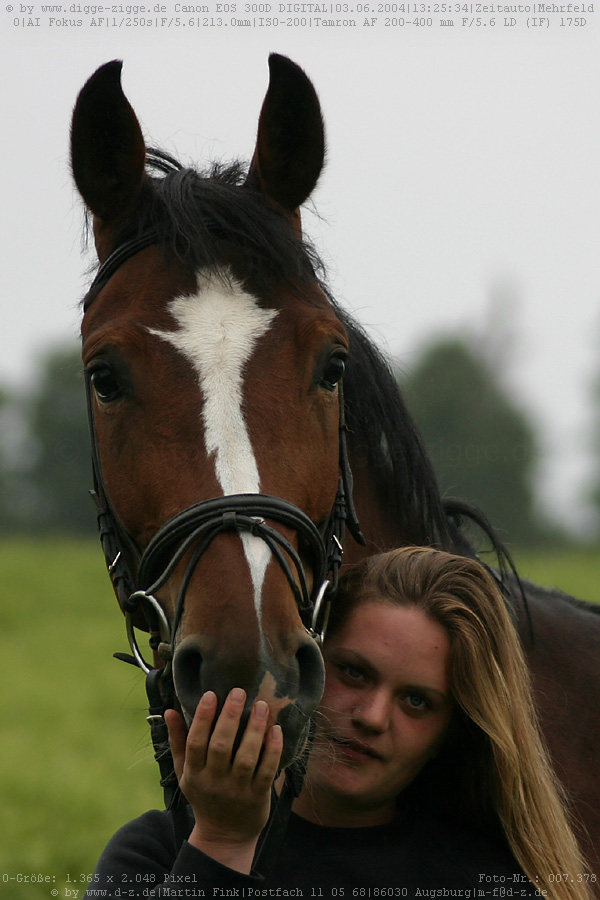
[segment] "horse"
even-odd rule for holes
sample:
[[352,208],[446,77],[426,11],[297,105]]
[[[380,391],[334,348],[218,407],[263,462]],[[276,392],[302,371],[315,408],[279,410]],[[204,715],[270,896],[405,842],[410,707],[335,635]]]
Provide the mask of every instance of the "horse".
[[[324,126],[317,94],[306,74],[285,56],[269,56],[269,84],[259,117],[255,149],[249,165],[213,163],[204,171],[184,167],[166,154],[146,147],[138,120],[122,89],[119,60],[98,68],[79,93],[71,124],[71,159],[74,181],[91,221],[99,267],[83,303],[82,344],[101,539],[113,585],[126,619],[133,658],[159,686],[153,722],[161,720],[161,691],[171,678],[174,701],[189,723],[202,693],[210,687],[222,701],[233,685],[245,688],[248,707],[259,697],[268,701],[270,721],[284,725],[284,767],[299,756],[323,688],[323,666],[319,646],[340,568],[381,550],[408,544],[430,545],[469,555],[476,553],[462,525],[472,518],[493,535],[485,520],[463,504],[443,501],[427,453],[384,356],[329,292],[320,258],[303,235],[300,209],[316,186],[325,156]],[[541,724],[557,770],[569,796],[584,851],[600,871],[599,708],[600,608],[527,583],[508,571],[500,575],[528,656]],[[153,663],[146,663],[135,636],[138,628],[149,632]]]

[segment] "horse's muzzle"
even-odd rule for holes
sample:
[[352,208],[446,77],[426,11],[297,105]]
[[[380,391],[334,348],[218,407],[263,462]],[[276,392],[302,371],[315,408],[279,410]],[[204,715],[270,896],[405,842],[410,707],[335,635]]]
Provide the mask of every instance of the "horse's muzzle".
[[305,631],[297,631],[293,636],[295,646],[284,660],[276,660],[260,652],[254,659],[241,653],[233,641],[230,649],[215,648],[212,640],[200,635],[192,635],[184,639],[176,650],[173,660],[173,673],[176,693],[188,726],[190,724],[201,696],[209,689],[216,693],[220,710],[229,692],[235,687],[243,687],[247,696],[245,715],[241,724],[246,723],[249,711],[255,701],[261,699],[268,703],[270,711],[269,724],[280,723],[283,729],[284,745],[282,766],[288,765],[301,751],[305,740],[310,718],[314,713],[322,695],[324,683],[324,664],[318,645]]

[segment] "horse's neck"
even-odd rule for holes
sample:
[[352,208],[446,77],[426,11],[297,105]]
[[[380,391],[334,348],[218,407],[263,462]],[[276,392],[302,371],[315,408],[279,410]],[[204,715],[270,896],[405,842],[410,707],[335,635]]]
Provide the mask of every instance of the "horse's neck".
[[465,534],[444,516],[440,495],[431,496],[430,503],[431,522],[425,521],[425,511],[417,511],[424,516],[410,525],[410,516],[402,515],[398,510],[398,500],[390,494],[394,489],[393,484],[386,487],[387,496],[380,485],[376,485],[372,470],[361,453],[351,448],[349,455],[354,481],[353,497],[360,526],[367,543],[366,548],[347,537],[344,548],[344,563],[351,564],[369,555],[393,548],[410,545],[428,544],[440,547],[450,552],[471,557],[476,552]]
[[344,546],[344,564],[352,564],[365,557],[381,551],[404,545],[411,542],[401,532],[398,524],[388,512],[386,506],[382,504],[371,473],[361,453],[351,452],[350,459],[354,484],[353,494],[356,511],[362,532],[367,542],[366,547],[359,545],[351,536],[347,536]]

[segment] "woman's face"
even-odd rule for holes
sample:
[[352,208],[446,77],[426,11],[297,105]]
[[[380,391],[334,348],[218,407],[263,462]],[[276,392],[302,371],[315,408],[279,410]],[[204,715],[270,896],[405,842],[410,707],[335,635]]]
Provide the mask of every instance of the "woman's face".
[[309,760],[307,785],[297,808],[301,815],[330,825],[375,824],[387,821],[393,816],[396,797],[417,775],[429,759],[436,755],[448,728],[452,711],[449,668],[450,644],[446,631],[415,606],[401,607],[388,603],[366,602],[353,611],[346,622],[325,644],[326,685],[320,708],[315,744]]

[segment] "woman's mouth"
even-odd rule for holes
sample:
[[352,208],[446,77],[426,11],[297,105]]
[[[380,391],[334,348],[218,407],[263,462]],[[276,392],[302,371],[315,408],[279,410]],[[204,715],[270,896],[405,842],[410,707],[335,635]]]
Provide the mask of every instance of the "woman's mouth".
[[331,739],[336,751],[343,757],[354,762],[366,762],[375,759],[383,758],[370,746],[359,741],[350,739],[346,739],[339,737],[332,737]]

